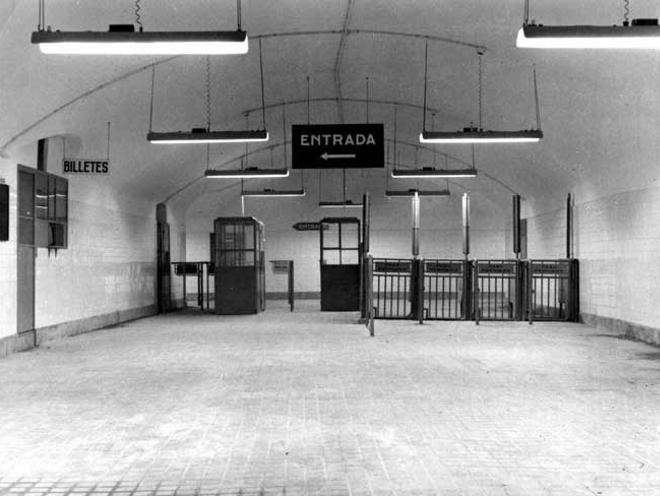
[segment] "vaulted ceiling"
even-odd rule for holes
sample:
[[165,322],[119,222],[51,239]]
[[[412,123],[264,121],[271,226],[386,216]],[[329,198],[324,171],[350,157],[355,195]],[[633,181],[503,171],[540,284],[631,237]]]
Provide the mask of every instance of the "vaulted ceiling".
[[[483,46],[483,125],[491,129],[528,129],[536,126],[531,68],[537,67],[543,137],[541,143],[518,145],[477,145],[475,158],[480,177],[451,181],[452,192],[471,191],[489,209],[508,213],[511,192],[521,193],[534,212],[560,207],[566,192],[575,191],[580,202],[609,193],[658,185],[660,106],[657,85],[659,67],[656,51],[565,51],[517,49],[514,40],[523,18],[523,0],[480,1],[476,0],[244,0],[241,19],[251,41],[248,55],[211,57],[210,117],[213,129],[242,129],[260,127],[261,113],[258,39],[263,47],[266,119],[270,143],[249,145],[251,164],[283,166],[283,123],[307,123],[308,109],[311,123],[362,122],[366,121],[366,81],[369,77],[369,122],[384,122],[386,137],[393,141],[395,108],[397,116],[398,163],[403,167],[448,160],[449,167],[472,162],[471,148],[459,145],[416,147],[422,123],[425,42],[429,43],[428,120],[438,130],[458,130],[478,121],[478,47]],[[79,156],[105,156],[107,123],[111,122],[112,181],[117,188],[157,201],[175,197],[186,203],[224,188],[198,180],[207,166],[205,146],[156,146],[145,141],[150,119],[152,66],[155,70],[152,129],[162,131],[186,130],[206,125],[206,57],[44,56],[28,39],[37,26],[37,0],[1,0],[0,11],[0,150],[10,158],[13,150],[43,137],[66,135]],[[233,30],[236,26],[236,2],[227,0],[141,0],[144,30]],[[134,1],[118,0],[113,2],[60,0],[47,3],[47,24],[62,30],[106,30],[109,24],[134,22]],[[624,3],[616,0],[533,0],[530,16],[545,24],[620,24]],[[243,145],[213,145],[210,152],[211,167],[228,167],[246,151]],[[385,187],[385,172],[349,173],[350,187],[357,191]],[[631,1],[631,17],[658,17],[658,5],[650,0]],[[311,102],[307,103],[307,76],[310,80]],[[338,172],[324,172],[329,184]],[[396,182],[403,189],[419,183]]]

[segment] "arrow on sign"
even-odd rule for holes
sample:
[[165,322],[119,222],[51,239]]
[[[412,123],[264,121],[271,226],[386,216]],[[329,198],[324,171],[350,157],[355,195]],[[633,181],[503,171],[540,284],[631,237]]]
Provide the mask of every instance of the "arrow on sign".
[[327,161],[329,159],[347,159],[356,158],[356,154],[329,154],[326,152],[320,157]]

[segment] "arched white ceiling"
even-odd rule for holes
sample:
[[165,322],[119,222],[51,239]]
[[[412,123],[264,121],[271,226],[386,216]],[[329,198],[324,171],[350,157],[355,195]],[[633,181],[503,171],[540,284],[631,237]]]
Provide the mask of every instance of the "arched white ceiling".
[[[457,130],[477,120],[477,51],[469,45],[484,45],[483,111],[485,128],[522,129],[536,126],[531,75],[533,64],[537,68],[544,139],[539,144],[477,146],[476,165],[484,174],[476,180],[457,180],[456,193],[468,189],[491,207],[508,215],[511,191],[520,192],[535,211],[560,207],[567,191],[574,191],[582,201],[612,192],[657,185],[659,145],[658,53],[650,51],[561,51],[516,49],[515,36],[522,23],[523,1],[353,0],[322,1],[277,0],[244,0],[243,25],[251,40],[249,54],[211,59],[211,122],[214,129],[239,129],[245,126],[244,111],[260,107],[258,39],[262,34],[266,104],[300,101],[286,106],[287,124],[307,122],[306,77],[310,77],[312,98],[329,100],[310,103],[310,118],[313,123],[358,122],[365,120],[365,77],[371,81],[370,122],[385,122],[387,137],[393,138],[393,105],[376,101],[423,104],[424,38],[365,33],[365,31],[388,31],[452,39],[460,43],[429,41],[428,106],[437,110],[433,123],[437,129]],[[185,130],[206,124],[205,57],[75,57],[42,55],[28,40],[37,23],[37,0],[3,0],[0,4],[0,145],[10,157],[12,149],[46,136],[72,134],[82,139],[82,155],[104,155],[107,121],[112,123],[113,184],[157,202],[169,198],[188,184],[181,194],[191,200],[217,188],[196,180],[206,168],[205,147],[167,147],[148,144],[151,64],[156,64],[153,128],[160,131]],[[146,30],[176,30],[233,29],[236,24],[235,1],[142,0],[142,20]],[[61,1],[47,3],[47,23],[61,30],[106,30],[108,24],[133,22],[134,1],[93,2]],[[623,14],[623,2],[616,0],[532,0],[531,17],[546,24],[619,24]],[[398,140],[415,143],[421,128],[422,113],[417,107],[398,108]],[[252,147],[282,144],[282,105],[266,111],[271,143]],[[243,154],[243,145],[212,146],[211,165],[225,164]],[[658,5],[650,0],[631,1],[631,17],[658,17]],[[374,171],[352,178],[352,187],[364,190],[378,183]],[[471,152],[460,146],[437,146],[437,151],[471,162]],[[304,31],[341,31],[345,24],[351,34],[330,33],[287,37],[280,34]],[[412,165],[416,159],[413,148],[402,146],[400,161]],[[261,111],[250,112],[248,127],[260,127]],[[249,158],[269,166],[270,151]],[[272,151],[278,166],[283,161],[281,146]],[[418,164],[432,159],[431,152],[419,152]],[[339,90],[344,99],[340,109],[335,101]],[[397,182],[397,188],[406,189],[409,183]]]

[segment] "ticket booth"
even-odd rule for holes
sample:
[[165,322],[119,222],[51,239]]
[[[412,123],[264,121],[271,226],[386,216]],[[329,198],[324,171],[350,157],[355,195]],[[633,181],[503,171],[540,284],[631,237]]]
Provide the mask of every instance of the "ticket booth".
[[264,224],[253,217],[228,217],[224,218],[216,218],[214,222],[214,252],[212,261],[214,266],[215,304],[215,313],[226,315],[246,314],[257,313],[265,309]]
[[321,281],[321,311],[355,311],[359,309],[361,255],[360,232],[360,222],[358,218],[350,217],[322,218],[320,231]]

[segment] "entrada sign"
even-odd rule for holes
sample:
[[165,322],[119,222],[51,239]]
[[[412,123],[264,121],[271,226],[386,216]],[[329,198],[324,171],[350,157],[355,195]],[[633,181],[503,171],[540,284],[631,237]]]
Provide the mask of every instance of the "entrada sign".
[[110,165],[108,159],[91,159],[69,158],[63,158],[63,173],[68,174],[76,174],[109,175],[110,171]]
[[384,133],[383,124],[333,124],[329,125],[292,125],[292,169],[353,168],[375,168],[384,167]]
[[[298,222],[293,225],[293,228],[298,231],[320,231],[322,224],[319,222]],[[327,230],[328,226],[323,223],[323,230]]]

